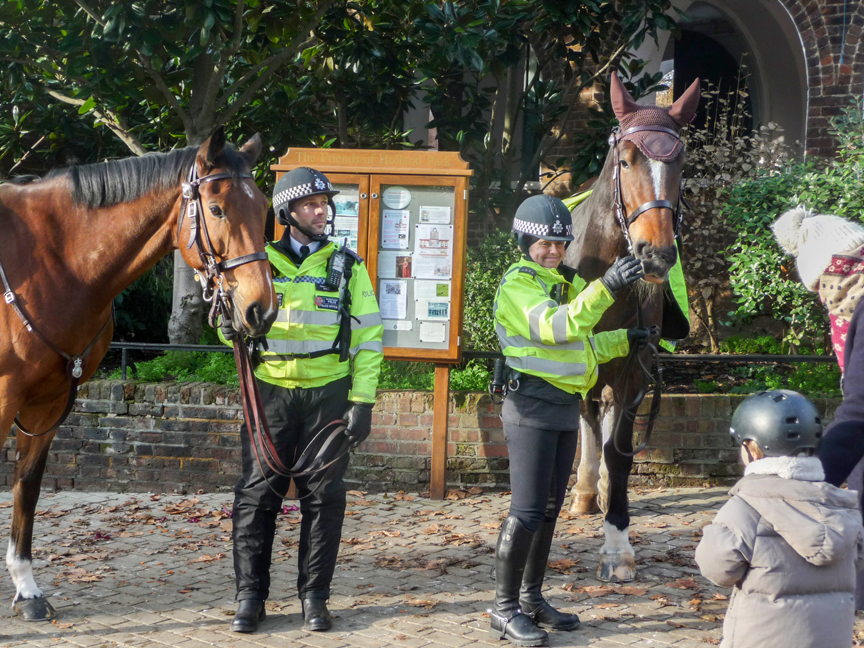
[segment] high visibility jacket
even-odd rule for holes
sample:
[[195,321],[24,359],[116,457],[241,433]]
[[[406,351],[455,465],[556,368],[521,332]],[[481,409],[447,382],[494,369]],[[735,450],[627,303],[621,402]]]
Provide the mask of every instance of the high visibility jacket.
[[[507,366],[522,373],[542,378],[565,392],[585,394],[596,382],[599,364],[627,354],[630,349],[625,329],[594,333],[592,329],[615,299],[599,280],[588,284],[576,275],[571,284],[555,269],[548,269],[524,258],[505,272],[495,297],[494,316],[498,338]],[[566,291],[560,305],[551,294]]]
[[318,387],[351,374],[352,382],[349,401],[374,403],[383,353],[383,326],[378,305],[366,267],[360,260],[352,265],[352,276],[348,285],[351,297],[351,328],[350,361],[340,362],[338,352],[311,358],[287,358],[279,356],[308,354],[333,348],[339,332],[339,315],[340,291],[327,290],[324,284],[328,261],[338,246],[330,241],[304,260],[299,268],[287,257],[268,244],[266,250],[274,273],[274,284],[279,306],[277,318],[266,337],[269,350],[261,354],[263,362],[256,368],[256,376],[263,381],[290,389]]

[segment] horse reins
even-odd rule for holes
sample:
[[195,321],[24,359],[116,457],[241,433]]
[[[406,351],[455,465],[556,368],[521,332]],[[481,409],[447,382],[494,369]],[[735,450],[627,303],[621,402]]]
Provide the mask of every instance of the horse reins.
[[[340,419],[326,426],[314,436],[293,466],[287,467],[278,456],[263,410],[263,405],[252,365],[249,347],[238,337],[233,343],[247,432],[254,455],[262,475],[270,489],[282,498],[286,495],[273,488],[264,466],[280,477],[293,478],[308,476],[328,469],[345,456],[351,448],[351,442],[345,434],[347,423]],[[211,304],[207,322],[215,328],[219,317],[228,318],[233,307],[223,287],[223,271],[251,262],[270,260],[266,252],[254,253],[221,262],[216,262],[216,253],[209,235],[198,188],[203,183],[236,177],[229,173],[220,173],[199,177],[194,163],[182,188],[183,201],[178,221],[177,238],[179,243],[184,216],[190,220],[190,232],[186,250],[196,245],[205,271],[195,270],[197,278],[202,285],[203,299]],[[338,442],[339,446],[333,459],[325,463],[323,458]],[[322,478],[314,490],[302,497],[311,496],[326,480]],[[252,174],[241,174],[240,179],[252,178]]]
[[[659,350],[655,344],[646,341],[631,346],[613,390],[616,404],[622,409],[612,432],[612,440],[616,451],[623,456],[634,457],[647,447],[660,406],[662,395],[662,367],[660,363]],[[621,183],[619,151],[618,145],[627,136],[637,132],[650,131],[666,133],[680,141],[680,135],[674,130],[659,126],[645,125],[630,128],[620,134],[614,129],[608,141],[613,150],[613,208],[630,253],[635,254],[629,228],[641,214],[652,209],[669,209],[673,214],[673,232],[676,239],[680,236],[683,210],[687,205],[684,195],[683,178],[680,185],[677,205],[665,200],[654,200],[642,204],[625,217]],[[654,383],[651,405],[647,414],[638,415],[637,410],[648,391],[647,387],[642,387],[632,401],[625,405],[619,401],[618,394],[623,393],[628,385],[628,377],[632,376],[636,366],[648,383]],[[619,439],[622,421],[625,417],[634,424],[640,416],[647,418],[643,441],[635,450],[628,452],[621,450]],[[642,303],[636,298],[636,326],[644,329]],[[650,358],[647,363],[639,353],[644,348],[650,352]]]

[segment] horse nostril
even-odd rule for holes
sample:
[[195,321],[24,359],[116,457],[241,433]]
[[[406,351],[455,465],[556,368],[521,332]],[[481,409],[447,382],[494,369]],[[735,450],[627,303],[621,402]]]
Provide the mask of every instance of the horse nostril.
[[262,312],[259,302],[255,302],[246,309],[246,321],[250,329],[256,330],[261,326]]
[[634,253],[637,258],[645,258],[650,250],[649,251],[650,245],[647,240],[642,239],[638,241],[634,244]]

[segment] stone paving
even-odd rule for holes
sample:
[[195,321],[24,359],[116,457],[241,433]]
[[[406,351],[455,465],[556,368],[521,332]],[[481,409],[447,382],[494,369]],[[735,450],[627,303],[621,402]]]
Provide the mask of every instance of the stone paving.
[[[506,645],[489,636],[486,612],[494,595],[490,573],[497,530],[510,502],[508,494],[452,492],[457,499],[436,502],[417,495],[351,493],[330,606],[335,618],[334,630],[324,633],[305,632],[294,588],[299,514],[288,501],[279,520],[274,552],[273,589],[259,633],[244,636],[227,630],[234,610],[228,494],[168,495],[127,495],[111,493],[62,492],[42,494],[34,537],[36,578],[59,613],[55,623],[26,623],[10,618],[9,607],[0,618],[0,646],[162,647],[201,648],[208,646],[231,648],[306,646],[318,648],[367,647],[431,648]],[[596,581],[597,552],[603,541],[601,516],[571,516],[563,512],[550,559],[546,596],[563,609],[580,614],[583,626],[575,632],[550,632],[550,645],[599,647],[644,646],[691,648],[719,644],[727,594],[701,578],[693,561],[693,550],[703,527],[727,498],[725,489],[659,489],[632,493],[631,537],[637,551],[639,580],[614,586]],[[0,492],[0,533],[7,537],[11,515],[11,491]],[[0,599],[10,602],[15,592],[5,568],[0,576]],[[864,637],[864,618],[857,619],[856,632]]]

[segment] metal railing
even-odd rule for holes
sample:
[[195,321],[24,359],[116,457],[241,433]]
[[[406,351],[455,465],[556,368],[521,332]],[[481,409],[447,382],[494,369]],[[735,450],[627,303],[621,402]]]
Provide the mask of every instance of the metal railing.
[[[816,363],[837,363],[836,357],[832,355],[781,355],[759,354],[710,354],[660,353],[661,362],[678,363],[682,362],[731,363],[771,363],[775,364],[811,362]],[[129,362],[128,355],[129,350],[138,350],[154,352],[177,351],[232,353],[232,347],[221,345],[183,345],[152,343],[111,342],[110,349],[121,351],[121,378],[126,381]],[[499,352],[475,351],[468,350],[462,353],[463,359],[496,359],[504,356]]]

